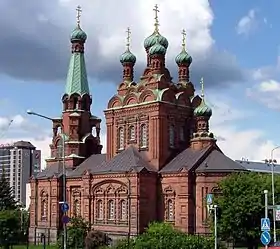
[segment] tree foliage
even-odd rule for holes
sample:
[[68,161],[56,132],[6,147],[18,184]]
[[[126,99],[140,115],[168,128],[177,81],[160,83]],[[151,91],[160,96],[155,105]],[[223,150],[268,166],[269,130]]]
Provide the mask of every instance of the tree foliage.
[[[266,174],[254,173],[239,173],[230,175],[219,183],[219,189],[221,190],[221,194],[214,200],[221,211],[220,216],[218,219],[218,235],[224,240],[230,240],[248,245],[248,248],[253,248],[258,245],[260,238],[260,219],[264,217],[264,191],[265,189],[269,190],[269,204],[272,204],[271,199],[271,174]],[[276,176],[275,181],[275,190],[278,194],[280,190],[280,178]],[[279,196],[276,195],[276,203],[279,203]]]
[[115,249],[123,249],[127,248],[134,249],[178,249],[184,248],[201,249],[209,249],[214,248],[214,243],[212,238],[207,238],[202,236],[190,235],[184,233],[180,231],[173,228],[170,224],[164,223],[151,223],[148,228],[143,234],[138,236],[135,240],[131,240],[129,248],[127,240],[120,241],[115,247]]
[[104,233],[100,231],[94,230],[90,230],[92,231],[89,231],[86,237],[85,242],[86,249],[96,249],[109,245],[110,241],[109,237]]

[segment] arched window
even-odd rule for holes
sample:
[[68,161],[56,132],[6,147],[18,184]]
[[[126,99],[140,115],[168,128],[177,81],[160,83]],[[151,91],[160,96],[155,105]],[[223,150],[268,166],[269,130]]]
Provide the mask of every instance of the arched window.
[[78,106],[78,99],[79,98],[75,97],[73,99],[73,109],[75,110],[79,109]]
[[185,141],[185,137],[184,126],[181,126],[180,129],[179,133],[180,137],[180,141]]
[[167,202],[167,220],[172,221],[174,220],[174,205],[173,201],[169,199]]
[[44,199],[41,201],[41,219],[42,221],[46,221],[47,219],[47,201],[48,200]]
[[120,220],[122,221],[127,220],[127,202],[125,200],[121,200],[120,203]]
[[97,219],[102,220],[103,218],[103,202],[102,200],[98,200],[96,206],[96,213]]
[[113,200],[109,200],[108,203],[108,218],[109,220],[113,220],[115,217],[115,207],[114,202]]
[[175,134],[174,125],[170,125],[169,128],[169,143],[170,147],[174,147],[175,145]]
[[118,130],[118,149],[122,150],[123,148],[124,150],[124,128],[122,127],[121,126]]
[[76,218],[77,217],[81,215],[80,203],[80,200],[79,199],[75,199],[73,205],[73,214]]
[[146,124],[142,124],[140,128],[140,147],[142,148],[146,148],[147,146],[147,126]]
[[135,126],[130,126],[128,130],[129,141],[130,140],[131,141],[135,140]]
[[59,139],[56,145],[56,158],[62,158],[63,154],[63,142],[62,138],[60,139]]

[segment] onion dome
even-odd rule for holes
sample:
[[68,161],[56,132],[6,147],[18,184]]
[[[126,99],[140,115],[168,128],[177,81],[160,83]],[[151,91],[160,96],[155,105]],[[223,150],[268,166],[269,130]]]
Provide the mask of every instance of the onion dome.
[[120,57],[120,62],[123,63],[131,63],[135,64],[136,60],[136,56],[132,53],[131,53],[129,49],[123,53]]
[[160,44],[158,39],[157,38],[156,36],[156,42],[151,48],[150,46],[149,53],[151,55],[165,55],[166,53],[166,48],[162,45]]
[[79,25],[77,25],[77,27],[72,31],[71,36],[70,38],[72,42],[75,41],[80,41],[85,42],[87,38],[87,34],[81,29]]
[[192,57],[187,53],[185,49],[184,49],[175,57],[175,61],[178,65],[182,64],[186,64],[190,65],[192,62]]
[[208,106],[206,104],[204,100],[203,98],[200,104],[196,109],[195,107],[194,114],[197,117],[209,117],[209,119],[212,115],[212,109]]
[[161,35],[160,36],[159,32],[155,31],[155,32],[144,40],[144,45],[145,49],[149,49],[150,48],[157,43],[157,39],[158,39],[158,43],[164,47],[166,49],[167,49],[169,44],[167,39]]

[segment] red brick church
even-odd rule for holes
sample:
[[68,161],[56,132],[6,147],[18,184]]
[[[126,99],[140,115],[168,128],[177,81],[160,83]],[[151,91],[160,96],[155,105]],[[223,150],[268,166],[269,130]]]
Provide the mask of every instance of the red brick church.
[[[209,130],[209,120],[212,114],[211,108],[204,101],[203,80],[201,96],[195,95],[194,86],[189,77],[190,67],[192,60],[185,47],[185,33],[183,32],[182,49],[175,58],[178,69],[178,79],[173,80],[165,64],[166,57],[169,44],[167,39],[159,33],[157,11],[156,7],[155,28],[152,34],[144,40],[144,46],[147,56],[147,62],[140,79],[134,79],[134,67],[137,59],[130,49],[130,33],[128,29],[128,39],[126,51],[119,58],[123,68],[123,78],[116,90],[116,94],[109,100],[105,113],[107,132],[107,153],[103,155],[100,140],[100,129],[101,119],[91,113],[92,98],[89,89],[84,56],[84,47],[87,36],[80,26],[79,20],[71,35],[72,51],[65,91],[62,97],[62,116],[53,120],[53,138],[50,146],[51,156],[47,160],[47,168],[31,178],[30,226],[29,235],[30,242],[36,242],[44,234],[49,242],[56,242],[58,232],[62,227],[62,213],[58,202],[62,200],[62,165],[63,157],[66,167],[66,199],[70,207],[67,216],[81,216],[87,220],[93,228],[107,233],[112,237],[133,236],[141,233],[150,222],[156,220],[169,222],[187,233],[206,233],[208,229],[205,199],[207,193],[213,193],[218,190],[216,183],[223,177],[232,172],[245,170],[242,166],[224,155],[217,145],[215,137]],[[65,149],[63,153],[63,142]]]

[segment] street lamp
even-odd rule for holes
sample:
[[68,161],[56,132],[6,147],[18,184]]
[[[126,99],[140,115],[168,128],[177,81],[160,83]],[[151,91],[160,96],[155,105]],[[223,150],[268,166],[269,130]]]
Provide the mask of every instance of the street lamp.
[[[65,140],[64,127],[62,122],[60,123],[63,137],[62,138],[62,177],[63,183],[62,181],[63,195],[63,203],[66,203],[66,177],[65,158]],[[66,223],[63,222],[63,248],[66,249],[67,249],[67,230]],[[27,110],[27,114],[37,116],[48,120],[53,121],[53,119],[49,117],[35,112],[31,110]]]
[[277,242],[276,231],[276,224],[275,201],[275,194],[274,173],[274,169],[275,165],[277,162],[274,158],[273,160],[273,155],[274,151],[280,148],[280,146],[277,146],[271,150],[271,154],[270,159],[266,159],[265,161],[271,168],[271,181],[272,193],[272,197],[273,215],[273,239],[275,244]]

